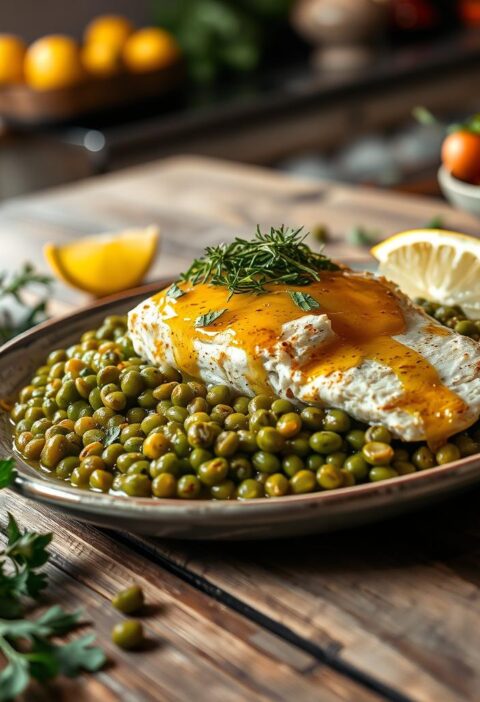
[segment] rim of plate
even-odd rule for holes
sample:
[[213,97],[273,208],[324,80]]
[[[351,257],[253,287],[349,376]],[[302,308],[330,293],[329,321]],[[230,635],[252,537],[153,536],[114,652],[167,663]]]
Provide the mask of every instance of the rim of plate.
[[[274,498],[259,498],[252,500],[192,500],[157,498],[137,498],[119,495],[113,495],[77,489],[43,475],[14,453],[17,466],[17,476],[12,488],[28,498],[44,498],[59,505],[80,506],[85,505],[103,512],[108,509],[110,513],[129,511],[141,514],[156,514],[161,510],[164,516],[169,512],[174,513],[177,518],[182,512],[227,512],[232,513],[255,508],[268,511],[297,506],[301,503],[313,506],[338,504],[351,499],[364,499],[407,491],[421,493],[432,484],[443,484],[455,477],[464,476],[480,469],[480,454],[466,457],[451,463],[384,481],[363,484],[341,489]],[[105,311],[139,297],[151,295],[172,283],[172,279],[164,279],[91,303],[73,312],[44,322],[16,337],[0,348],[0,364],[11,354],[26,348],[46,331],[86,319],[94,313]]]

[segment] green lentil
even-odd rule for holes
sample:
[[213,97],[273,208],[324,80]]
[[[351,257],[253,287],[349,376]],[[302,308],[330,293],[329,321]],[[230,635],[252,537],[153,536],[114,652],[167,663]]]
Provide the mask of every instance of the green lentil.
[[308,470],[302,470],[294,474],[290,480],[290,484],[291,490],[294,494],[301,494],[313,492],[316,488],[316,479],[315,475],[312,471]]
[[144,637],[143,626],[141,622],[137,620],[125,620],[115,625],[112,631],[112,640],[114,644],[123,649],[128,650],[133,650],[138,648],[144,643]]
[[117,593],[112,599],[112,606],[124,614],[132,614],[139,611],[144,606],[144,593],[139,585],[135,584]]
[[265,492],[269,497],[281,497],[287,494],[289,491],[290,484],[288,478],[284,474],[280,473],[276,473],[272,475],[269,475],[266,481],[264,486]]
[[388,466],[376,466],[371,469],[369,473],[369,477],[370,481],[375,482],[389,479],[397,476],[398,474],[396,470]]
[[152,492],[155,497],[162,498],[172,498],[176,496],[177,490],[177,479],[171,474],[167,473],[163,473],[154,478],[152,482]]
[[247,479],[242,481],[239,485],[237,489],[237,494],[238,498],[242,500],[255,499],[260,498],[264,496],[264,487],[258,480],[252,479]]
[[201,482],[196,476],[192,475],[184,475],[178,480],[177,489],[177,496],[184,499],[195,499],[199,497],[201,492],[202,486]]

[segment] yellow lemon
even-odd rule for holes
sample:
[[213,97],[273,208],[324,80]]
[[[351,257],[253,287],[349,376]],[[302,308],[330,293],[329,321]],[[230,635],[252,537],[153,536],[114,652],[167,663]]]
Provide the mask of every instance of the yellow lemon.
[[84,75],[80,57],[79,47],[73,39],[64,35],[50,35],[41,38],[34,42],[27,50],[24,65],[25,77],[30,86],[38,90],[48,90],[64,88],[80,83]]
[[59,246],[49,242],[44,248],[45,258],[56,275],[70,286],[92,294],[101,297],[134,287],[142,281],[154,259],[158,245],[159,231],[155,225],[143,229],[129,230],[114,234],[103,234],[81,238],[65,245]]
[[20,83],[23,81],[23,64],[26,47],[24,43],[19,37],[9,34],[0,34],[0,85]]
[[124,63],[128,70],[134,73],[140,73],[158,70],[167,66],[176,61],[180,54],[180,50],[176,41],[172,35],[163,29],[151,27],[139,30],[131,35],[126,42],[123,48],[123,57]]
[[372,249],[372,254],[379,262],[380,272],[399,286],[411,298],[418,297],[448,305],[460,305],[467,316],[477,319],[480,317],[480,239],[460,233],[443,230],[422,229],[403,232],[387,239]]
[[83,66],[89,74],[99,77],[110,77],[119,73],[121,69],[121,49],[113,44],[101,43],[88,43],[82,49],[81,55]]
[[84,33],[84,43],[101,44],[119,47],[123,45],[128,37],[134,30],[132,23],[125,17],[120,15],[103,15],[97,17],[88,24]]

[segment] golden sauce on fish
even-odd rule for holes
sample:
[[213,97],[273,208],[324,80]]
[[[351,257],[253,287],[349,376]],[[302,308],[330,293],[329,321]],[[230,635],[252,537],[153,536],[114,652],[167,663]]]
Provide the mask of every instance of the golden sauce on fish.
[[[375,360],[391,369],[403,386],[403,393],[383,409],[399,408],[421,417],[428,442],[434,445],[451,435],[452,419],[467,408],[462,399],[443,385],[434,367],[421,355],[393,338],[405,332],[405,319],[395,294],[379,279],[340,271],[321,273],[321,280],[306,286],[270,285],[266,294],[235,294],[229,300],[226,288],[206,284],[192,285],[184,282],[178,286],[187,294],[172,300],[164,290],[152,299],[170,329],[177,368],[194,378],[199,376],[194,340],[207,342],[218,334],[224,334],[229,343],[244,350],[250,363],[249,383],[255,391],[271,392],[260,356],[260,351],[272,349],[280,340],[284,323],[309,315],[327,315],[335,335],[332,339],[320,344],[305,364],[296,367],[307,381],[357,367],[366,359]],[[309,293],[320,306],[307,312],[299,308],[288,293],[295,291]],[[227,308],[210,326],[195,326],[195,322],[200,315]],[[308,397],[308,401],[318,401],[320,397]]]

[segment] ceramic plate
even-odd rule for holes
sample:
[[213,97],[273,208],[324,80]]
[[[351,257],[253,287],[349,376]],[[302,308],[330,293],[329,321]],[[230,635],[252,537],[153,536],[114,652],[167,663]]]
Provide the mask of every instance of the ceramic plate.
[[[341,490],[275,499],[260,499],[242,502],[202,501],[188,502],[181,500],[151,499],[104,495],[76,489],[40,473],[17,457],[18,477],[15,488],[22,495],[75,518],[106,527],[157,536],[191,539],[245,539],[286,537],[315,532],[327,532],[396,515],[450,495],[480,481],[480,455],[463,459],[454,463],[379,483],[372,483]],[[107,314],[125,313],[143,299],[168,283],[163,282],[141,288],[124,295],[79,311],[66,317],[42,325],[10,342],[0,350],[0,380],[3,397],[14,397],[51,350],[73,344],[83,332],[98,325]],[[2,413],[0,420],[0,456],[12,455],[12,429],[7,413]]]

